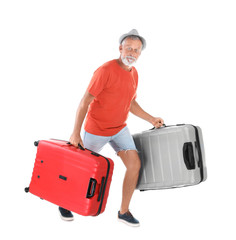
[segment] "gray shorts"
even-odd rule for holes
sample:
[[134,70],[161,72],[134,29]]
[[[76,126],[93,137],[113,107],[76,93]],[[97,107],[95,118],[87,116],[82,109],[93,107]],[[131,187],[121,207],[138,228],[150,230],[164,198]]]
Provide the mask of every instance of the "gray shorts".
[[105,146],[108,142],[111,146],[116,152],[117,153],[121,151],[131,150],[135,150],[137,151],[133,138],[130,133],[128,128],[126,125],[121,131],[116,134],[112,136],[100,136],[91,134],[85,131],[83,141],[85,148],[89,149],[95,152],[100,152],[104,146]]

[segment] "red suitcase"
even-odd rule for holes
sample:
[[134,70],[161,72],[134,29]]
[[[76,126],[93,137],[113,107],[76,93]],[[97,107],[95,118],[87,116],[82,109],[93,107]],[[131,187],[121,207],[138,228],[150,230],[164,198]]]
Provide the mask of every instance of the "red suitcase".
[[80,148],[76,148],[65,141],[59,140],[41,140],[34,143],[37,147],[37,152],[32,176],[29,188],[24,190],[64,208],[84,216],[96,216],[103,212],[104,212],[107,200],[113,172],[114,164],[112,160],[87,149]]

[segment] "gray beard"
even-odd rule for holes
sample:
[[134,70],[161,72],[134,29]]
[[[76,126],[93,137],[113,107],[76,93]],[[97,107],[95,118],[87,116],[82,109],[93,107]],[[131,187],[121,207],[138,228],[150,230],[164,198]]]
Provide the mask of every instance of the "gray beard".
[[[124,65],[132,67],[130,66],[133,66],[136,62],[136,58],[130,56],[124,57],[121,56],[121,59]],[[135,60],[131,62],[130,62],[127,60],[130,59]]]

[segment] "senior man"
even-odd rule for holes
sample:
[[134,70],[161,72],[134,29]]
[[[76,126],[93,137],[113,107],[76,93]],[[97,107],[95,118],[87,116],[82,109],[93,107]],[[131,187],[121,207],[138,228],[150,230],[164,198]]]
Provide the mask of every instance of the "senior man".
[[[132,137],[126,124],[127,117],[129,112],[151,123],[157,128],[163,125],[163,119],[158,117],[154,117],[143,110],[136,101],[136,92],[138,84],[138,76],[137,71],[133,65],[139,57],[142,51],[146,46],[146,42],[144,38],[140,36],[137,30],[134,29],[120,37],[119,42],[120,57],[105,63],[95,71],[88,87],[79,105],[77,110],[74,128],[73,132],[70,138],[70,143],[78,148],[78,143],[82,146],[97,152],[101,151],[105,144],[109,143],[123,162],[126,168],[126,171],[123,183],[122,198],[121,206],[118,212],[118,220],[123,222],[131,226],[139,226],[139,221],[133,217],[129,210],[130,202],[137,183],[140,169],[140,160]],[[71,212],[60,207],[61,217],[65,220],[73,220],[73,216]],[[81,128],[86,115],[84,127],[84,136],[82,141],[81,134]]]

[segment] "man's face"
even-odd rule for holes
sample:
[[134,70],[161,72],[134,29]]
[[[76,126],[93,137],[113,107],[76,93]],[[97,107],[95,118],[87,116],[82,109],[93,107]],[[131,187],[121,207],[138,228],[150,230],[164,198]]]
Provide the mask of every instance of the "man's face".
[[123,43],[119,48],[121,54],[121,58],[124,64],[128,66],[131,66],[136,62],[140,55],[142,50],[142,42],[138,39],[134,40],[130,38],[126,38]]

